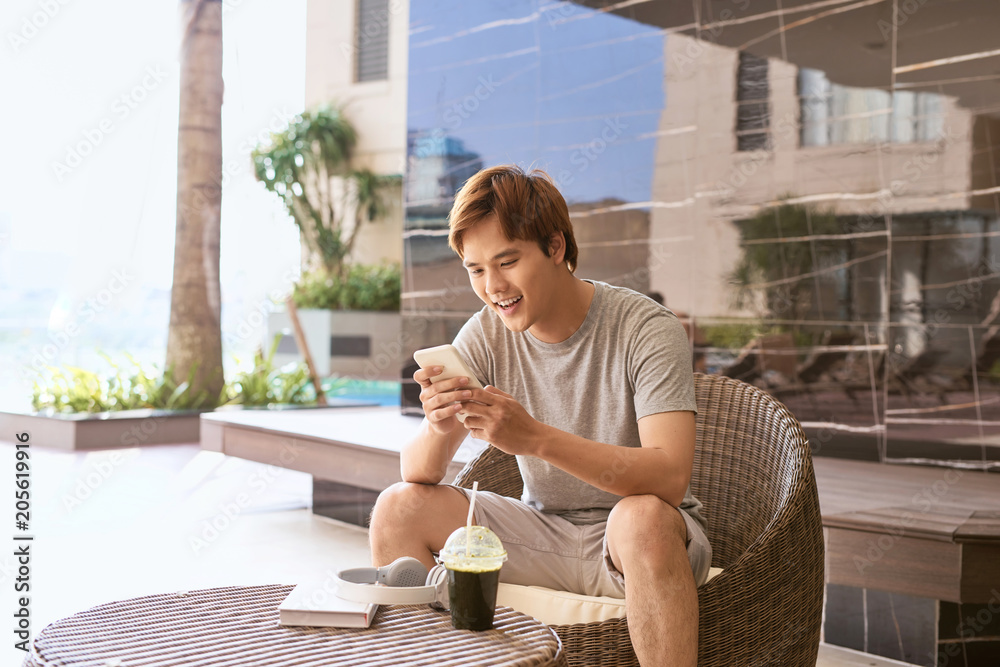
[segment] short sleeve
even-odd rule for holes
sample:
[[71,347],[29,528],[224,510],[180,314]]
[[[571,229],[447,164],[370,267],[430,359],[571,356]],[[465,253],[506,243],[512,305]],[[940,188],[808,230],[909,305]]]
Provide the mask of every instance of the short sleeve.
[[629,376],[633,386],[636,419],[656,413],[674,411],[688,411],[697,412],[694,390],[694,380],[691,354],[688,340],[682,324],[671,312],[665,310],[646,320],[637,330],[629,356]]

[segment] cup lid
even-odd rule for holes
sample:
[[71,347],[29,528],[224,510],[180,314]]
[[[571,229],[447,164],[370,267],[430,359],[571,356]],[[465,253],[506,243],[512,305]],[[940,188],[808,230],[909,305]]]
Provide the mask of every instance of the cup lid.
[[498,569],[507,559],[507,554],[501,542],[496,534],[488,528],[481,526],[472,526],[467,538],[467,528],[463,526],[452,533],[449,537],[439,555],[440,562],[454,569],[473,571]]

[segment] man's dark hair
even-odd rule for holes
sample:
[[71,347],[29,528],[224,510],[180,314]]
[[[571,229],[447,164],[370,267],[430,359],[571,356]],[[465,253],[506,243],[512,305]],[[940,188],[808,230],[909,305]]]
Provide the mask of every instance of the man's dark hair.
[[553,234],[561,233],[565,240],[565,260],[570,271],[575,271],[578,251],[566,202],[547,173],[537,169],[527,173],[516,165],[501,165],[482,170],[470,178],[458,192],[449,216],[449,246],[463,258],[463,233],[490,215],[496,215],[504,235],[509,240],[535,241],[546,256],[550,256],[550,245]]

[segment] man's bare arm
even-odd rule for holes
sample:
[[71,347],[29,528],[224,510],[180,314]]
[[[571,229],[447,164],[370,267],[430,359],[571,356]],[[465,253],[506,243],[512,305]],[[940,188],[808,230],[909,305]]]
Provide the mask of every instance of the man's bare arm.
[[689,485],[693,460],[695,425],[694,413],[686,411],[653,414],[638,420],[641,447],[623,447],[592,441],[546,426],[537,447],[537,456],[590,484],[610,493],[623,496],[646,494],[656,495],[674,507],[680,507]]
[[428,484],[438,484],[444,479],[448,466],[467,434],[464,428],[457,428],[449,433],[443,434],[433,431],[426,417],[421,424],[419,434],[402,448],[400,460],[402,480],[406,482]]
[[482,390],[471,390],[475,403],[467,403],[463,409],[469,415],[464,423],[474,437],[485,440],[507,453],[537,456],[592,485],[617,495],[654,494],[675,507],[681,504],[690,480],[695,445],[695,415],[689,411],[666,412],[650,415],[639,420],[640,447],[623,447],[589,440],[541,423],[531,417],[514,398],[492,386]]
[[443,367],[437,366],[426,369],[420,369],[415,372],[414,379],[421,387],[420,400],[425,413],[418,435],[403,447],[401,453],[401,478],[406,482],[428,484],[438,484],[444,479],[448,465],[467,434],[455,415],[463,408],[461,404],[455,402],[460,398],[468,398],[472,393],[466,389],[468,378],[458,377],[432,383],[431,379],[443,371]]

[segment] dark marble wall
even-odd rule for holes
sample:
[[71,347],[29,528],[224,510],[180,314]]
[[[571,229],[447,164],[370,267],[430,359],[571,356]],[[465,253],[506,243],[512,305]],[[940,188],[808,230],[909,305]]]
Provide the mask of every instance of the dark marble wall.
[[[578,275],[660,294],[687,324],[699,370],[728,374],[765,387],[785,402],[806,426],[817,454],[881,461],[958,461],[987,468],[1000,466],[1000,256],[995,255],[1000,223],[1000,107],[995,39],[1000,16],[989,2],[877,3],[831,11],[802,2],[594,2],[412,0],[410,18],[403,331],[398,348],[404,382],[412,376],[412,350],[449,341],[480,305],[457,258],[447,247],[446,217],[457,188],[481,167],[512,162],[549,171],[569,203],[581,247]],[[419,409],[413,386],[404,386],[404,408]]]
[[960,604],[926,598],[830,584],[827,588],[825,618],[823,637],[825,642],[894,659],[909,664],[931,667],[961,666],[966,667],[994,667],[1000,663],[1000,592],[995,591],[989,602],[978,604]]

